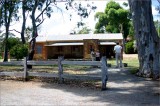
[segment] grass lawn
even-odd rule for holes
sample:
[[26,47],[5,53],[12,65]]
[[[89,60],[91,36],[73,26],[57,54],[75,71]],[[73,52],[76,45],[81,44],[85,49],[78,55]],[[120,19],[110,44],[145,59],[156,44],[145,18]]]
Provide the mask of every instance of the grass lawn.
[[[135,68],[138,68],[139,67],[139,63],[138,58],[124,58],[122,61],[122,63],[127,63],[128,65],[128,67],[133,68],[131,67]],[[116,65],[116,60],[114,59],[109,59],[108,58],[107,63],[112,65]]]

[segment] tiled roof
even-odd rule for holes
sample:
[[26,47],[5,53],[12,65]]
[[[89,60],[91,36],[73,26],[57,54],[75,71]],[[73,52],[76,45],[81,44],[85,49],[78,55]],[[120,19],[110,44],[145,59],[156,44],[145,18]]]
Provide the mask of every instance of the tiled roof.
[[37,42],[41,42],[52,41],[82,41],[84,39],[92,39],[107,40],[122,40],[123,38],[122,33],[109,33],[107,34],[83,34],[69,35],[54,35],[42,36],[38,36],[36,39]]

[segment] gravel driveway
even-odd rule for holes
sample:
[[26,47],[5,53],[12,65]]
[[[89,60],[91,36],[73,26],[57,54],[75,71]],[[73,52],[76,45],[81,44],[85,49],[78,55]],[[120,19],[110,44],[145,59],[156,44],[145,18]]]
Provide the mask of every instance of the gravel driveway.
[[[159,81],[152,81],[149,79],[142,78],[132,75],[127,71],[122,70],[118,69],[110,69],[109,72],[109,80],[107,86],[108,90],[104,91],[102,91],[99,89],[93,89],[88,87],[84,87],[80,88],[80,87],[63,84],[50,83],[42,82],[38,82],[30,81],[26,82],[9,80],[2,80],[1,78],[0,85],[0,106],[8,105],[12,105],[16,106],[20,105],[22,106],[29,105],[33,106],[44,105],[48,106],[51,105],[70,105],[77,106],[81,105],[92,106],[92,105],[99,106],[99,105],[104,106],[108,105],[113,106],[119,105],[124,106],[137,105],[141,106],[143,105],[152,106],[156,106],[160,105],[160,94]],[[101,71],[98,69],[96,69],[96,71]]]

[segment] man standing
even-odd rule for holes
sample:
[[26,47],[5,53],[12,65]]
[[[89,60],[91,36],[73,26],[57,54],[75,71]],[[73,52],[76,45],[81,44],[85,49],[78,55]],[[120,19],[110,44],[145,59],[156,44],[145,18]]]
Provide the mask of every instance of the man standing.
[[121,57],[122,48],[119,44],[118,42],[115,47],[114,45],[115,56],[116,58],[116,62],[117,66],[115,67],[119,67],[119,62],[117,61],[120,61],[120,67],[122,67],[122,55]]

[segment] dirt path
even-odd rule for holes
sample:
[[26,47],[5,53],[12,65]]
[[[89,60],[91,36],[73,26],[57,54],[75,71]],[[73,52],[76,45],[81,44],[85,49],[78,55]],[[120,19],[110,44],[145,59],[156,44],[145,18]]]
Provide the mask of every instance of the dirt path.
[[1,80],[0,83],[0,106],[9,105],[22,106],[29,105],[33,106],[44,105],[48,106],[53,105],[57,106],[60,105],[72,105],[76,106],[83,105],[90,106],[94,105],[99,106],[99,105],[104,106],[109,105],[114,106],[119,105],[123,106],[134,105],[138,106],[137,105],[141,106],[143,105],[152,106],[156,106],[160,105],[160,94],[159,81],[150,81],[152,80],[137,77],[130,74],[126,71],[117,69],[110,69],[109,72],[109,80],[107,85],[108,89],[107,91],[100,91],[100,89],[94,89],[86,87],[81,88],[76,86],[72,86],[64,84],[49,83],[41,82],[35,82],[31,81],[27,82],[18,81],[6,80]]

